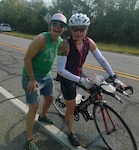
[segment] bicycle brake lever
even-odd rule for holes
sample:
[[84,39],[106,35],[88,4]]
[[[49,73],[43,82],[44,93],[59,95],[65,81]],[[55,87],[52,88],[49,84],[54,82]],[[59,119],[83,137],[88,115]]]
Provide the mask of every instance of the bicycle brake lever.
[[133,87],[132,86],[128,86],[124,88],[126,89],[124,90],[130,90],[131,92],[129,95],[133,94]]
[[[133,94],[133,87],[131,86],[127,86],[127,88],[126,86],[124,90],[122,89],[116,89],[117,92],[118,90],[118,92],[123,94],[130,98],[131,97],[129,95]],[[130,93],[128,93],[124,91],[129,90],[132,92]]]
[[119,97],[119,96],[113,93],[110,95],[113,97],[117,100],[122,104],[123,103]]

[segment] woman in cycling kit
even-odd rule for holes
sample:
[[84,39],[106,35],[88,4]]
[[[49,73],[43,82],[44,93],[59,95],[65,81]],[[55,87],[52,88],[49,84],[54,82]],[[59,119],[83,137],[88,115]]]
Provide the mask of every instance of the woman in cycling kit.
[[[86,78],[81,76],[82,72],[82,68],[88,54],[89,50],[96,59],[100,64],[113,79],[118,85],[120,82],[120,86],[124,87],[125,85],[118,79],[107,61],[102,55],[95,42],[90,38],[86,36],[88,28],[90,24],[90,20],[87,16],[86,14],[78,13],[74,14],[73,14],[69,20],[69,24],[71,31],[71,36],[65,40],[64,39],[65,51],[61,49],[58,54],[57,61],[58,67],[57,65],[58,71],[58,76],[60,80],[61,84],[61,87],[65,101],[66,105],[66,109],[65,120],[67,126],[68,132],[68,138],[72,145],[76,147],[81,145],[74,133],[74,129],[73,125],[74,117],[75,100],[76,94],[76,83],[78,83],[88,89],[92,86],[92,82],[91,82]],[[73,81],[75,82],[70,82]]]

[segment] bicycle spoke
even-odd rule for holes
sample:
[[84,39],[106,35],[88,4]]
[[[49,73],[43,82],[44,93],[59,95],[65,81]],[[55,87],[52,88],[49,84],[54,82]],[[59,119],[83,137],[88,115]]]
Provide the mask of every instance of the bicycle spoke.
[[53,100],[53,104],[56,109],[60,114],[60,115],[65,116],[66,106],[64,98],[62,94],[63,93],[59,93],[59,96],[57,98]]
[[[113,109],[108,106],[104,105],[102,110],[100,107],[101,106],[95,106],[93,113],[94,115],[95,121],[94,119],[97,128],[103,140],[108,147],[109,149],[114,150],[121,150],[119,149],[126,150],[137,150],[137,148],[134,139],[130,130],[127,126],[126,124],[121,118]],[[103,111],[103,116],[102,114]],[[105,116],[105,120],[104,118]]]
[[60,83],[56,81],[54,81],[55,85],[55,97],[54,95],[53,105],[58,112],[61,116],[65,116],[66,107],[64,98],[60,88]]

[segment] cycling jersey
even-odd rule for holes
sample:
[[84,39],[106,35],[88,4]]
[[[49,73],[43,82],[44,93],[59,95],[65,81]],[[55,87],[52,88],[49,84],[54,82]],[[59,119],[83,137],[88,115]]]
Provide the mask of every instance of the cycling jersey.
[[86,36],[83,40],[83,47],[81,51],[79,53],[79,50],[77,49],[73,39],[70,36],[67,40],[69,43],[70,49],[69,53],[67,57],[67,61],[65,69],[74,74],[75,75],[76,75],[80,76],[82,72],[82,66],[84,63],[86,59],[87,55],[89,51],[89,38],[87,37]]

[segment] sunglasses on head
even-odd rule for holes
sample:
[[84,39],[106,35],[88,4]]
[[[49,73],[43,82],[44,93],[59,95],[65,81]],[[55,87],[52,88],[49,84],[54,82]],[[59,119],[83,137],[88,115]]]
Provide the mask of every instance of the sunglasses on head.
[[72,27],[72,29],[71,27],[72,31],[76,32],[81,31],[79,32],[83,32],[88,28],[86,27]]
[[65,24],[64,23],[56,22],[52,22],[52,26],[55,27],[64,28],[65,26]]

